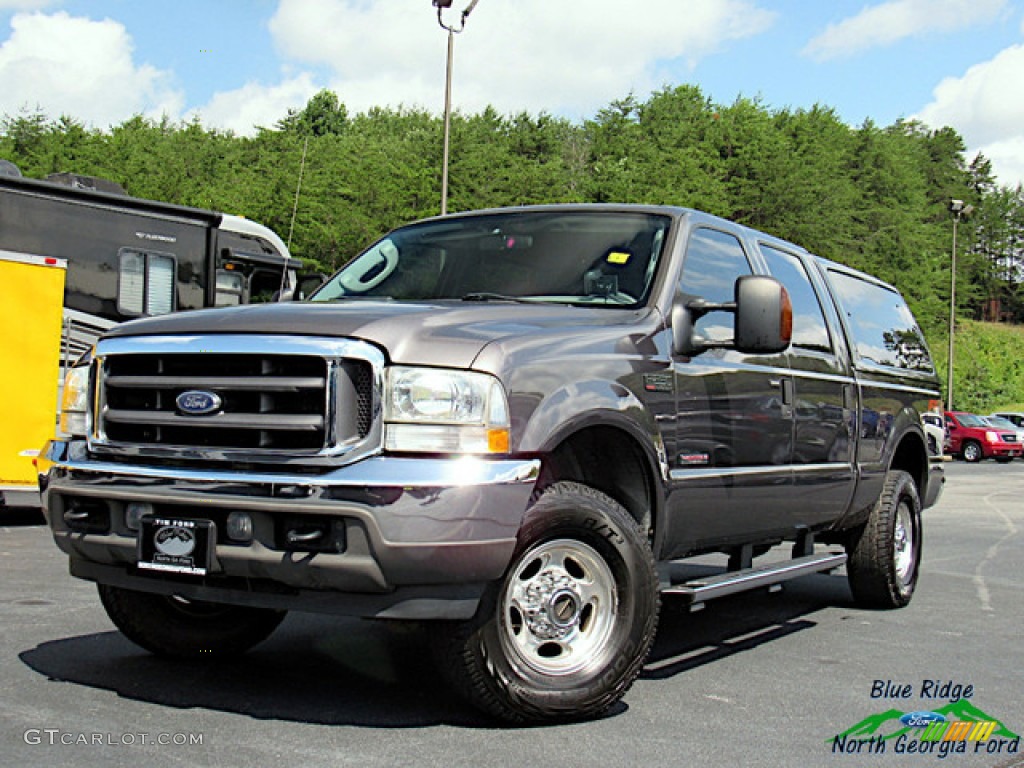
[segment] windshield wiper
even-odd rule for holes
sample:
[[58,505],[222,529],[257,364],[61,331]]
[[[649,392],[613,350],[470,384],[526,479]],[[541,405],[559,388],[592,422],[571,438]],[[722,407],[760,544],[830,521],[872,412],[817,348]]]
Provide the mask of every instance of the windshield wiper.
[[519,303],[535,303],[532,299],[528,298],[506,295],[498,293],[484,292],[472,292],[461,297],[461,301],[474,301],[478,302],[497,301],[503,301]]

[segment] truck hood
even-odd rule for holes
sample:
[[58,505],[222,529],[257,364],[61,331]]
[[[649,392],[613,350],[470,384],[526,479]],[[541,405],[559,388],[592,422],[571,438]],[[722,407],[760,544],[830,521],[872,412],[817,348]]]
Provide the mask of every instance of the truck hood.
[[488,343],[513,336],[564,334],[584,325],[592,332],[597,327],[612,327],[635,322],[639,315],[645,315],[651,310],[599,309],[551,304],[438,302],[420,303],[354,300],[328,303],[324,302],[281,303],[184,312],[125,323],[108,331],[106,337],[170,335],[246,334],[339,337],[364,340],[381,348],[392,363],[414,365],[435,365],[468,368]]

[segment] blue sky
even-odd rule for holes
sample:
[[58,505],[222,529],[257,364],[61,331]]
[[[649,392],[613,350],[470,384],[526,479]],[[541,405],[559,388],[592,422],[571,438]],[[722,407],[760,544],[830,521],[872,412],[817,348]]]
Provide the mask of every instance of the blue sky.
[[[869,119],[885,126],[900,118],[919,118],[931,126],[951,125],[963,135],[971,153],[982,151],[993,160],[1001,182],[1014,186],[1024,178],[1024,0],[479,0],[455,46],[454,107],[473,113],[490,103],[501,112],[546,112],[581,121],[630,91],[642,99],[660,86],[695,83],[714,101],[728,105],[740,95],[758,98],[769,108],[807,108],[817,103],[832,107],[852,126]],[[300,108],[320,87],[335,90],[351,111],[399,104],[441,112],[446,39],[428,0],[180,0],[0,0],[0,113],[10,115],[39,108],[52,117],[67,113],[102,129],[136,114],[180,120],[199,116],[204,125],[250,134],[256,125],[271,126],[291,108]],[[470,0],[454,0],[456,11]]]

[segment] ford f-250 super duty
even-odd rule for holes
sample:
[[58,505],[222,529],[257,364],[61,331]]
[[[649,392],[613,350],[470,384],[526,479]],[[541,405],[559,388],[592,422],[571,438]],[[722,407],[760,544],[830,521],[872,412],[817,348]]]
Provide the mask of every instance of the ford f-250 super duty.
[[[494,716],[517,722],[593,717],[617,702],[638,674],[654,637],[662,593],[696,605],[719,596],[845,565],[855,603],[884,609],[904,606],[915,591],[921,554],[921,510],[936,501],[943,483],[941,457],[929,455],[920,417],[940,396],[922,333],[899,293],[879,281],[765,234],[692,210],[667,207],[563,205],[492,210],[430,219],[394,230],[351,261],[308,301],[183,313],[119,325],[103,337],[66,383],[61,438],[49,443],[39,463],[47,521],[75,576],[97,582],[107,614],[129,639],[156,654],[201,658],[237,653],[265,639],[290,609],[400,620],[428,621],[444,672],[466,698]],[[722,574],[678,582],[678,560],[708,552],[729,555]],[[792,558],[761,564],[752,561],[782,542],[792,542]]]

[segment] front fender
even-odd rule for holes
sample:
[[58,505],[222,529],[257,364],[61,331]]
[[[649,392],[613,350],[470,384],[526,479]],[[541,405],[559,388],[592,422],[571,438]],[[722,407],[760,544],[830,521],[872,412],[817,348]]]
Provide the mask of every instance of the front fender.
[[616,382],[597,380],[587,380],[562,386],[543,399],[532,413],[519,442],[521,452],[543,454],[551,451],[571,435],[589,427],[601,426],[620,429],[630,435],[643,449],[657,477],[666,483],[668,478],[668,465],[665,449],[655,418],[642,401],[628,388]]

